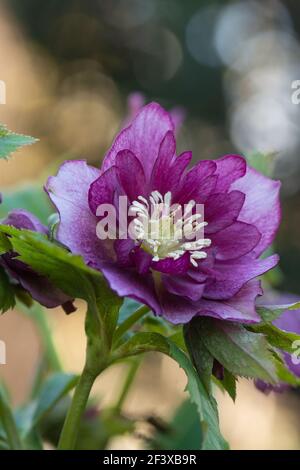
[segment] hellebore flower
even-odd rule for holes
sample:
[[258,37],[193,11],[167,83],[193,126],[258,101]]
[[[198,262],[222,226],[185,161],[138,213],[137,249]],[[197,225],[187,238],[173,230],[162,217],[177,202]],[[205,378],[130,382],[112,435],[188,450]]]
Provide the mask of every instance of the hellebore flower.
[[[276,254],[261,260],[260,256],[272,242],[280,221],[279,189],[281,184],[266,177],[249,167],[242,156],[229,155],[214,161],[201,161],[188,170],[192,155],[189,151],[177,156],[173,122],[169,114],[156,103],[151,103],[143,108],[130,125],[119,133],[105,157],[100,170],[90,166],[84,161],[67,161],[60,168],[57,176],[48,178],[46,190],[61,216],[56,238],[73,252],[82,255],[87,264],[103,273],[112,289],[122,297],[128,296],[149,306],[155,313],[175,324],[189,322],[196,314],[239,322],[252,323],[260,320],[255,308],[255,298],[262,293],[259,281],[255,278],[275,266],[279,260]],[[177,237],[175,217],[172,212],[164,221],[171,230],[171,240],[164,237],[163,230],[157,230],[155,241],[141,230],[139,240],[133,239],[100,240],[96,233],[96,227],[101,217],[97,216],[99,206],[109,203],[118,209],[119,196],[127,196],[131,221],[140,216],[149,221],[148,211],[158,203],[188,205],[200,204],[204,206],[204,220],[190,219],[189,228],[193,234],[200,226],[204,234],[195,244]]]
[[[28,266],[24,263],[16,258],[17,253],[9,252],[1,256],[0,263],[5,269],[13,281],[20,285],[24,290],[29,292],[32,298],[48,308],[53,308],[61,305],[66,313],[71,313],[76,310],[73,305],[71,299],[60,290],[54,286],[47,278],[35,272]],[[19,229],[25,229],[42,233],[48,236],[48,230],[34,215],[27,211],[22,209],[18,209],[10,212],[2,224],[13,226]]]
[[[300,309],[298,310],[286,310],[274,321],[274,325],[284,331],[300,335]],[[299,347],[295,349],[295,357],[288,353],[283,351],[283,358],[287,367],[296,377],[300,378],[300,357],[299,353],[300,349],[300,345],[297,346]],[[267,394],[273,391],[278,392],[282,392],[293,387],[282,382],[276,385],[269,384],[261,380],[256,380],[255,383],[256,387],[261,391]],[[269,305],[275,304],[286,304],[294,302],[298,300],[297,298],[290,294],[269,294],[261,299],[261,301],[265,299]]]

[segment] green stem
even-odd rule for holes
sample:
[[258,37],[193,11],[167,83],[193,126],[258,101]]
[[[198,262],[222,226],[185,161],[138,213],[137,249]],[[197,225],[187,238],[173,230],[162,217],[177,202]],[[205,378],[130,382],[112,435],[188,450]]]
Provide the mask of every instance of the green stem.
[[90,392],[95,380],[99,374],[91,372],[86,365],[76,387],[70,408],[69,408],[65,422],[63,427],[58,446],[58,450],[71,450],[75,448],[76,441],[82,416],[86,407]]
[[[97,307],[88,311],[86,318],[87,350],[86,357],[86,362],[82,374],[76,387],[74,395],[63,426],[58,446],[58,450],[71,450],[75,448],[77,438],[82,417],[88,401],[89,395],[95,380],[112,362],[111,351],[111,346],[105,326],[99,323],[99,318],[97,314]],[[145,314],[149,311],[149,307],[141,307],[122,323],[116,331],[114,339],[117,342],[128,329]],[[121,406],[136,372],[137,364],[131,369],[124,386],[123,393],[120,395],[117,406]]]
[[115,343],[116,345],[123,335],[127,331],[139,320],[146,314],[148,313],[150,309],[146,306],[142,306],[131,315],[122,323],[120,325],[115,332],[114,337],[114,345]]
[[2,422],[3,427],[6,433],[8,443],[11,450],[20,450],[23,448],[22,444],[12,412],[8,404],[3,391],[0,387],[0,419]]
[[36,304],[32,308],[30,312],[36,323],[39,330],[45,350],[46,356],[50,367],[52,371],[59,372],[63,370],[61,363],[55,348],[52,338],[52,333],[48,322],[43,308],[40,305]]
[[136,358],[132,360],[132,361],[129,365],[129,369],[126,377],[120,394],[115,406],[116,411],[120,412],[133,382],[141,362],[139,358]]

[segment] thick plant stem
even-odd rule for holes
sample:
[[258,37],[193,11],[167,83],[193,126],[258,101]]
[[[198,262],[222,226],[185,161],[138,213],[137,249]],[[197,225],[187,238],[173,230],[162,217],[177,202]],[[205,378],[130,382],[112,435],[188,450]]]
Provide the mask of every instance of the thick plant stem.
[[100,373],[93,373],[85,366],[84,370],[76,387],[74,395],[63,427],[58,446],[58,450],[74,450],[82,416],[85,410],[89,395],[95,380]]

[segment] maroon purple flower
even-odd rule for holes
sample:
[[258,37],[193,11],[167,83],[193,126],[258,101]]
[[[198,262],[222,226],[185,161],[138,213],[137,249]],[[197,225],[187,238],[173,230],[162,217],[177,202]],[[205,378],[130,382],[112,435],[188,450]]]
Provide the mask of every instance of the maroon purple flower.
[[[31,295],[32,298],[48,308],[53,308],[61,305],[68,314],[76,310],[75,309],[70,298],[59,289],[54,286],[47,278],[35,272],[28,266],[17,258],[17,253],[9,252],[1,256],[0,263],[3,266],[13,282],[20,286]],[[27,211],[22,209],[18,209],[10,212],[2,224],[13,226],[19,229],[26,229],[48,235],[48,230],[34,215]]]
[[[143,108],[134,119],[131,125],[120,132],[104,159],[101,169],[91,167],[84,161],[67,161],[61,167],[57,175],[48,179],[46,189],[60,216],[57,238],[73,252],[82,255],[87,264],[103,272],[112,289],[122,296],[128,296],[149,306],[156,315],[162,316],[173,323],[186,323],[196,315],[210,316],[221,319],[247,323],[256,322],[260,320],[255,308],[255,298],[262,293],[260,282],[256,278],[276,265],[279,258],[275,255],[262,259],[261,254],[272,244],[280,219],[279,190],[281,184],[266,177],[249,167],[242,156],[229,155],[214,161],[201,161],[188,170],[192,156],[191,152],[185,152],[177,156],[173,122],[169,114],[156,103],[151,103]],[[160,236],[154,241],[146,236],[138,240],[134,239],[100,240],[96,233],[96,226],[100,219],[96,210],[103,204],[111,204],[118,208],[119,196],[127,196],[132,220],[139,210],[144,215],[152,204],[161,201],[182,206],[192,203],[204,205],[204,237],[195,245],[175,237],[174,218],[169,217],[168,222],[173,230],[174,240],[166,240]],[[198,222],[194,220],[190,223],[193,231]]]

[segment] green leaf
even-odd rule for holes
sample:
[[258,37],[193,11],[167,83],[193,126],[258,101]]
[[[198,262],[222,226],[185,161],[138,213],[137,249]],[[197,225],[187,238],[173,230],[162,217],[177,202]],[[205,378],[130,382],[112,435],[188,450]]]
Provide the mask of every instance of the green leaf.
[[284,311],[289,310],[296,310],[300,309],[300,302],[295,302],[297,303],[293,303],[284,305],[269,305],[257,307],[256,309],[258,313],[262,319],[263,322],[266,323],[272,322],[278,318]]
[[42,387],[39,394],[37,398],[36,405],[32,418],[32,428],[39,424],[44,417],[50,412],[60,399],[61,399],[71,391],[76,385],[78,381],[78,376],[73,374],[68,374],[59,372],[52,375],[48,378]]
[[0,265],[0,313],[3,313],[12,308],[15,306],[15,293],[13,285],[11,284],[7,275],[3,268]]
[[169,340],[173,342],[174,344],[185,352],[188,352],[184,338],[183,332],[181,326],[177,331],[177,328],[175,327],[173,332],[172,333],[167,335]]
[[276,369],[273,360],[273,356],[269,350],[269,346],[265,338],[262,334],[252,333],[239,324],[217,320],[210,318],[198,318],[192,320],[192,327],[196,323],[203,341],[210,353],[230,372],[234,375],[243,376],[253,378],[259,378],[268,382],[275,383],[277,380]]
[[284,351],[288,352],[292,354],[295,351],[292,344],[296,341],[300,341],[300,335],[293,333],[287,332],[278,328],[274,325],[270,323],[264,323],[260,324],[253,325],[248,327],[248,329],[257,333],[261,333],[265,335],[268,341],[272,346]]
[[55,286],[59,288],[73,298],[81,298],[87,302],[89,312],[86,324],[86,330],[90,338],[99,343],[99,335],[101,334],[102,343],[107,350],[111,347],[113,334],[117,324],[118,314],[122,301],[109,287],[101,273],[87,266],[82,257],[71,253],[61,246],[56,243],[49,241],[45,235],[27,230],[20,230],[10,226],[0,225],[0,232],[9,235],[9,240],[14,251],[18,253],[18,258],[31,267],[35,271],[49,278]]
[[170,346],[166,338],[158,333],[150,332],[139,332],[132,336],[128,341],[124,343],[116,350],[115,354],[116,358],[121,358],[128,357],[147,352],[156,351],[169,355]]
[[208,394],[204,386],[188,356],[169,339],[157,333],[140,332],[130,338],[127,342],[123,344],[116,350],[114,359],[116,360],[150,351],[157,351],[165,354],[174,359],[185,372],[188,380],[186,388],[190,396],[191,401],[196,405],[200,418],[203,435],[202,449],[221,449],[228,448],[227,444],[220,432],[218,422],[218,415],[216,403],[213,397]]
[[232,374],[226,369],[224,367],[224,377],[221,382],[222,386],[232,399],[234,402],[236,399],[236,381],[237,381],[236,377]]
[[10,154],[14,152],[20,148],[24,146],[33,144],[38,140],[32,137],[14,133],[10,131],[2,124],[0,124],[0,158],[9,158]]
[[196,405],[202,426],[203,435],[202,450],[214,449],[219,450],[228,448],[228,445],[221,434],[219,429],[217,405],[213,397],[208,394],[203,384],[189,359],[177,346],[170,342],[170,349],[169,354],[179,365],[185,371],[188,380],[186,389],[190,396],[191,401]]
[[278,377],[280,381],[285,383],[293,387],[300,387],[300,378],[295,376],[288,368],[285,364],[283,360],[275,360],[277,372]]
[[18,450],[22,449],[22,443],[18,431],[14,417],[6,394],[4,388],[0,385],[0,420],[2,423],[3,428],[6,435],[8,445],[10,449],[14,450]]
[[214,359],[202,340],[201,332],[201,328],[198,328],[198,322],[191,322],[184,325],[184,335],[185,343],[187,347],[189,354],[197,370],[199,375],[203,382],[206,388],[209,393],[211,392],[211,378],[213,366]]
[[152,448],[162,450],[160,449],[171,450],[196,450],[200,449],[200,444],[202,440],[202,436],[199,418],[196,405],[189,400],[185,400],[177,409],[174,416],[171,421],[164,426],[164,429],[158,429],[151,440]]
[[150,311],[148,316],[143,317],[142,322],[143,328],[148,331],[160,333],[166,336],[173,330],[172,326],[165,321],[162,317],[158,317],[154,316]]
[[0,255],[2,255],[6,253],[12,249],[11,245],[8,238],[2,233],[0,233]]
[[70,253],[65,249],[58,245],[47,240],[47,237],[37,232],[32,232],[28,230],[20,230],[10,226],[0,225],[0,231],[10,236],[9,240],[12,246],[13,250],[19,254],[18,259],[32,267],[35,271],[48,277],[57,287],[61,288],[64,292],[72,297],[81,298],[89,302],[96,302],[96,295],[95,290],[97,283],[101,284],[103,279],[100,273],[86,266],[81,257]]

